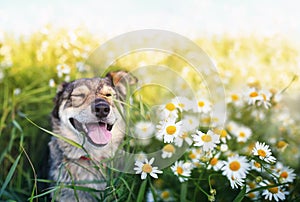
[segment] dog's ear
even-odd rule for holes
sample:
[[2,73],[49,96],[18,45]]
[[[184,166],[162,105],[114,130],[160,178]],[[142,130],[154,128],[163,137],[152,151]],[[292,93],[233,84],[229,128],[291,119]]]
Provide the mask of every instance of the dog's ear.
[[59,108],[62,101],[62,96],[64,92],[69,85],[69,83],[65,82],[60,85],[59,85],[57,89],[57,93],[54,99],[54,103],[55,105],[52,111],[52,116],[57,119],[59,119]]
[[120,93],[123,98],[125,97],[127,91],[127,87],[131,86],[137,83],[137,78],[131,74],[125,71],[113,71],[115,72],[111,72],[107,73],[106,77],[110,78],[113,84],[116,88],[119,94]]

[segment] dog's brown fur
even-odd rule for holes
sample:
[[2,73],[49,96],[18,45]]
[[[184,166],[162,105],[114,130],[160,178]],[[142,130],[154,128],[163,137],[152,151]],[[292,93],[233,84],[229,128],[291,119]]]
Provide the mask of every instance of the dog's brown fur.
[[[120,113],[121,104],[116,104],[113,99],[122,100],[126,93],[127,86],[136,82],[135,78],[123,71],[109,73],[103,78],[79,79],[72,82],[63,84],[61,89],[57,94],[55,100],[55,106],[52,113],[52,120],[53,132],[73,141],[82,146],[82,148],[74,146],[61,139],[53,136],[49,144],[50,152],[50,171],[49,173],[50,179],[56,181],[58,184],[82,186],[91,188],[97,190],[102,190],[106,188],[104,167],[102,163],[104,160],[112,157],[123,139],[125,125]],[[90,192],[80,191],[67,187],[60,189],[51,195],[58,201],[96,201],[98,192]],[[84,181],[84,185],[79,183]]]

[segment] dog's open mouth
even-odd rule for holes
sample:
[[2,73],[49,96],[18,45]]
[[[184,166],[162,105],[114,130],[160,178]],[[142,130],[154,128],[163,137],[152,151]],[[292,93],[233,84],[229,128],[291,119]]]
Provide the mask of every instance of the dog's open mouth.
[[111,125],[107,123],[102,122],[90,123],[82,123],[77,120],[74,118],[69,118],[70,122],[75,129],[80,132],[85,134],[89,142],[96,146],[104,146],[110,142],[112,136],[111,132],[113,125]]

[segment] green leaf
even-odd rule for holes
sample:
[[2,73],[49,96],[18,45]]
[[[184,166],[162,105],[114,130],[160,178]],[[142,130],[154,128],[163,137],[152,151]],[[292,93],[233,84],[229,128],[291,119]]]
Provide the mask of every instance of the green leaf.
[[22,133],[23,132],[22,128],[16,120],[13,120],[12,122],[15,127]]
[[133,195],[133,191],[132,193],[131,189],[129,185],[123,177],[118,178],[122,181],[127,189],[127,190],[129,193],[128,199],[129,198],[130,198],[131,195]]
[[144,198],[146,188],[147,182],[147,180],[144,180],[141,185],[141,186],[139,190],[137,201],[138,202],[142,202]]
[[241,202],[245,196],[246,192],[246,187],[245,185],[234,200],[233,202]]
[[184,202],[185,200],[186,202],[187,188],[187,184],[188,183],[185,182],[181,183],[180,197],[180,201]]
[[21,152],[15,161],[10,169],[8,174],[4,182],[0,191],[0,198],[1,196],[9,183],[11,179],[12,178],[16,168],[20,159],[22,153]]
[[73,146],[77,147],[78,148],[82,148],[82,146],[74,141],[58,134],[52,132],[39,126],[27,117],[25,116],[26,119],[32,124],[41,130],[53,136],[66,142]]
[[54,187],[54,188],[44,192],[40,194],[35,196],[31,196],[31,197],[27,199],[30,201],[32,201],[34,199],[45,196],[51,193],[56,191],[57,190],[61,188],[59,187]]
[[[156,198],[157,198],[154,186],[153,185],[151,182],[151,180],[149,180],[150,188],[151,191],[153,196],[154,202],[157,202]],[[149,178],[148,177],[148,179],[149,179]]]

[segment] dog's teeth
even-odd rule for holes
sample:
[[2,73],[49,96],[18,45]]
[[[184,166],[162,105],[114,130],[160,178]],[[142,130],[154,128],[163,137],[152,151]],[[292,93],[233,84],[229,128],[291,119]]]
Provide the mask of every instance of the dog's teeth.
[[88,128],[87,130],[86,124],[82,124],[82,126],[85,132],[88,133]]

